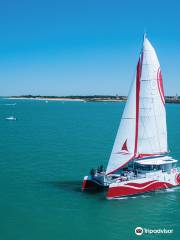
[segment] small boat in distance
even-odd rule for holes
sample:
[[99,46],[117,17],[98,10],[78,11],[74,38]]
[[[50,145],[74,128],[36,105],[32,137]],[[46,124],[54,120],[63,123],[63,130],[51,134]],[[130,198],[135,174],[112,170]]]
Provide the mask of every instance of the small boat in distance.
[[17,120],[17,118],[13,116],[8,117],[4,118],[7,120],[13,120],[13,121]]
[[167,188],[174,187],[180,184],[180,173],[176,165],[178,161],[170,156],[169,155],[167,136],[165,101],[162,75],[159,62],[155,50],[145,35],[144,34],[143,44],[136,70],[136,75],[130,89],[128,97],[117,134],[108,165],[105,172],[102,168],[97,171],[92,169],[90,175],[83,178],[82,190],[87,190],[108,188],[107,197],[109,199],[118,198],[135,195]]

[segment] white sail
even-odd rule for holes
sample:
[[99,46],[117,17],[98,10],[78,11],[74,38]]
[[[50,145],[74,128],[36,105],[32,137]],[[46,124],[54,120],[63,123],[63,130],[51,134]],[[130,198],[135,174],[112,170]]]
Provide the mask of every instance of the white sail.
[[143,56],[141,77],[140,86],[139,112],[138,140],[137,149],[137,154],[143,157],[144,156],[154,154],[159,154],[164,153],[168,151],[167,142],[166,116],[164,93],[162,81],[162,76],[158,59],[156,53],[154,49],[146,37],[143,44]]
[[134,155],[135,141],[136,116],[136,77],[135,79],[132,83],[128,96],[128,100],[127,100],[120,124],[115,141],[109,161],[106,171],[107,175],[108,174],[115,171],[131,160]]
[[133,82],[128,96],[128,100],[125,107],[115,141],[106,171],[106,175],[112,173],[121,168],[135,158],[167,152],[167,138],[165,104],[162,82],[162,77],[158,60],[154,49],[145,36],[143,44],[143,48],[137,65],[136,76]]

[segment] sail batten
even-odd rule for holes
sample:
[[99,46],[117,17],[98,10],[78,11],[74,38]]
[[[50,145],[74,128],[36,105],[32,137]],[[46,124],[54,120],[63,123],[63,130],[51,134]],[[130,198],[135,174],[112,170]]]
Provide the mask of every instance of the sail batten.
[[167,140],[166,117],[164,91],[161,71],[159,62],[155,51],[148,39],[145,36],[143,46],[138,62],[136,70],[136,75],[129,92],[128,97],[115,141],[106,172],[108,174],[116,171],[124,166],[135,158],[145,156],[150,156],[167,153],[168,151]]

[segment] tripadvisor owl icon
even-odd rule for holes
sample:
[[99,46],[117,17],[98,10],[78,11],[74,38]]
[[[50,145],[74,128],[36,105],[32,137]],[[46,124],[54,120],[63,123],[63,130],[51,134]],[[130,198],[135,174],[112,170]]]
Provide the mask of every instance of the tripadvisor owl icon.
[[143,228],[139,227],[136,227],[135,230],[135,234],[140,236],[141,235],[143,234]]

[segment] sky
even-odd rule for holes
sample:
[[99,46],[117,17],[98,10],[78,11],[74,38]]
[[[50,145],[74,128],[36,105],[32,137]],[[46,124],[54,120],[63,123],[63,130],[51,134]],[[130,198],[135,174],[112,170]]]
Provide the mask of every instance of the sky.
[[143,34],[145,30],[149,39],[156,49],[160,62],[163,75],[164,85],[166,95],[171,95],[180,94],[180,0],[174,0],[168,1],[162,0],[153,0],[149,1],[135,0],[29,0],[8,0],[0,2],[0,96],[6,96],[30,94],[37,95],[95,95],[93,94],[127,95],[129,87],[133,78],[137,61],[141,47]]

